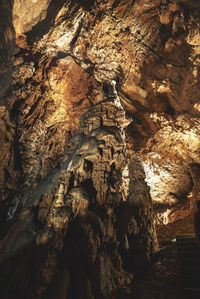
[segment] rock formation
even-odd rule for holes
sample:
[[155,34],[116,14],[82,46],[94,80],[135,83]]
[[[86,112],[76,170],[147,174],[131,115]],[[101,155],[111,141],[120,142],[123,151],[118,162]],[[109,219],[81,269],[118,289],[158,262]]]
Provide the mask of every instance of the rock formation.
[[89,299],[107,298],[128,290],[140,268],[149,261],[158,248],[155,227],[155,221],[165,224],[189,213],[192,199],[199,198],[200,132],[199,69],[200,39],[199,2],[194,0],[129,0],[93,0],[88,1],[72,0],[2,0],[0,4],[1,13],[0,40],[0,205],[0,282],[2,299],[29,298]]

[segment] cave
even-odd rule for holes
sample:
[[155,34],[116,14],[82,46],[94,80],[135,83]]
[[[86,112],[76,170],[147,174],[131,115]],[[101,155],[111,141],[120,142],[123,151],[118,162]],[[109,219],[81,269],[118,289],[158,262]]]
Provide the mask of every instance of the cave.
[[29,0],[0,0],[0,12],[0,202],[0,299],[161,299],[200,298],[200,249],[197,223],[200,188],[200,4],[198,0]]

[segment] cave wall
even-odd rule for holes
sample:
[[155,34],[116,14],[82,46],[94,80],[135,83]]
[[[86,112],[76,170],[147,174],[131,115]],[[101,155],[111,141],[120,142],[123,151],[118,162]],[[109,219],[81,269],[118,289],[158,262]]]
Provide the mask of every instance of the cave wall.
[[[0,138],[2,146],[0,150],[0,208],[1,234],[0,249],[0,270],[3,274],[0,280],[4,298],[27,298],[27,294],[32,298],[105,298],[128,288],[139,268],[149,260],[158,248],[154,224],[153,204],[164,206],[164,213],[157,214],[157,221],[166,223],[182,216],[180,212],[180,205],[186,205],[186,214],[190,212],[190,200],[199,196],[199,68],[199,19],[200,5],[195,1],[136,0],[132,1],[115,0],[97,1],[14,0],[1,2],[0,6],[2,13],[1,25],[0,70],[1,99],[0,108]],[[173,217],[167,217],[165,207],[174,211]]]
[[[111,80],[116,80],[118,93],[123,106],[127,113],[133,120],[126,129],[127,143],[130,139],[130,148],[140,151],[153,201],[173,204],[188,196],[193,187],[193,183],[189,164],[199,163],[198,153],[199,145],[199,102],[198,98],[199,80],[198,72],[199,38],[198,16],[199,6],[196,1],[151,1],[145,1],[142,6],[140,1],[130,1],[126,3],[122,1],[92,1],[87,3],[75,1],[55,2],[57,1],[45,2],[42,7],[38,2],[25,1],[21,4],[17,0],[13,8],[13,22],[16,32],[16,41],[22,51],[15,56],[16,61],[13,73],[17,99],[13,111],[17,116],[19,138],[23,135],[20,144],[23,148],[24,164],[29,164],[25,148],[37,138],[34,130],[43,131],[42,135],[55,135],[48,129],[54,125],[54,131],[61,128],[60,122],[65,126],[69,136],[62,136],[63,141],[71,136],[77,128],[80,115],[89,108],[89,103],[95,103],[105,97],[101,87],[110,84]],[[53,141],[54,149],[50,155],[51,159],[58,161],[63,154],[63,145],[56,145]],[[32,176],[30,166],[22,166],[24,175]],[[45,162],[48,159],[41,148],[40,154]],[[30,124],[27,134],[23,134],[24,127]],[[80,92],[79,96],[74,92],[75,87]],[[69,64],[73,74],[67,69]],[[18,89],[18,83],[24,86]],[[79,85],[81,80],[84,87]],[[30,16],[26,11],[31,11]]]
[[18,50],[15,43],[15,32],[14,27],[12,21],[12,13],[13,1],[1,1],[0,5],[1,15],[1,24],[0,35],[1,39],[0,44],[0,96],[1,100],[0,105],[0,142],[1,146],[0,165],[0,196],[1,200],[0,204],[1,210],[0,214],[0,218],[3,219],[6,212],[6,206],[8,203],[7,201],[11,200],[13,191],[16,187],[19,179],[17,168],[17,154],[18,152],[17,147],[15,150],[16,138],[15,125],[11,119],[10,112],[13,100],[14,100],[12,92],[12,61],[14,56]]

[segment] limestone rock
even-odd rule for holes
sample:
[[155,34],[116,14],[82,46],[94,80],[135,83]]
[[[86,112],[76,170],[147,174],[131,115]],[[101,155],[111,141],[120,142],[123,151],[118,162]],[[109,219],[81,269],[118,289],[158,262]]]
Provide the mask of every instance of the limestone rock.
[[[190,212],[190,201],[199,197],[200,117],[199,88],[199,45],[199,17],[200,7],[197,1],[181,0],[92,1],[66,0],[18,0],[8,1],[2,0],[0,4],[2,15],[0,22],[0,144],[0,220],[2,225],[0,231],[0,281],[3,298],[43,298],[52,298],[60,286],[59,298],[104,298],[116,295],[120,290],[127,291],[137,269],[151,259],[158,247],[154,223],[156,218],[163,223],[174,221]],[[153,208],[162,205],[156,216]]]

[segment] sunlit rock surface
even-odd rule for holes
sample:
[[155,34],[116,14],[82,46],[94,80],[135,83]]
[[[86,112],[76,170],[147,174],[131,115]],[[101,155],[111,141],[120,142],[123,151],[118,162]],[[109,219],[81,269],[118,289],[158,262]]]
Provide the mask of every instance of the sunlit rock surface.
[[[199,2],[192,0],[115,1],[42,0],[3,0],[0,4],[2,14],[0,30],[1,35],[0,46],[0,145],[0,215],[1,227],[0,256],[2,277],[0,281],[4,298],[40,298],[105,298],[128,289],[137,269],[152,257],[157,248],[157,242],[154,225],[155,221],[166,224],[189,214],[191,209],[190,200],[199,198],[200,132],[199,67],[200,41]],[[157,214],[153,216],[153,205]],[[35,265],[30,264],[35,259]]]

